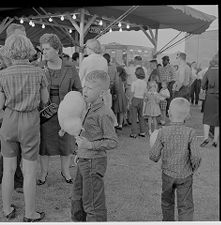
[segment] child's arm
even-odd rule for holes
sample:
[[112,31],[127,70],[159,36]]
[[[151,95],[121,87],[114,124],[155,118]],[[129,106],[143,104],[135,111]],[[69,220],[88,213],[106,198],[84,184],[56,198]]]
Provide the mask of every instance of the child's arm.
[[160,129],[157,136],[156,140],[154,144],[150,150],[149,155],[149,159],[155,162],[158,162],[161,156],[161,151],[163,147],[163,146],[161,142],[161,137],[162,133],[161,129]]
[[4,108],[6,99],[5,98],[5,94],[2,92],[0,92],[0,110],[2,110]]
[[110,115],[104,115],[99,118],[99,123],[103,133],[103,137],[102,140],[98,140],[91,142],[92,144],[92,150],[108,150],[116,148],[118,144],[118,140],[113,124],[113,117],[112,119]]
[[190,135],[189,146],[190,156],[190,160],[193,172],[195,172],[199,167],[201,162],[201,158],[199,149],[197,141],[197,136],[196,138],[195,131],[193,130],[191,130]]

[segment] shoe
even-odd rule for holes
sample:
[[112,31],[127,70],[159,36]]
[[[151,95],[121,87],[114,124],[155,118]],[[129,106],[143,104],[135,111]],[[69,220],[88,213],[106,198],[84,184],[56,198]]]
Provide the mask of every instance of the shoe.
[[19,188],[15,188],[15,191],[18,193],[23,193],[23,188],[17,187]]
[[135,134],[130,134],[131,139],[132,138],[136,138],[138,136]]
[[122,130],[122,128],[123,127],[119,126],[114,127],[119,130]]
[[207,140],[206,138],[200,145],[200,147],[205,147],[209,142],[208,138]]
[[145,137],[145,133],[141,133],[137,135],[140,135],[138,136]]
[[45,212],[36,212],[41,215],[40,216],[40,217],[35,219],[24,217],[23,218],[23,222],[37,222],[42,220],[45,216]]
[[5,216],[6,218],[10,220],[10,219],[14,219],[16,215],[16,206],[13,204],[11,204],[12,209],[13,208],[12,212]]
[[61,174],[64,178],[66,182],[66,183],[73,184],[73,182],[72,178],[68,179],[64,176],[62,172],[61,173]]
[[37,185],[41,185],[45,184],[48,174],[48,172],[46,176],[45,175],[45,180],[43,181],[40,179],[37,180]]
[[217,147],[217,143],[215,142],[213,142],[212,146],[216,148]]

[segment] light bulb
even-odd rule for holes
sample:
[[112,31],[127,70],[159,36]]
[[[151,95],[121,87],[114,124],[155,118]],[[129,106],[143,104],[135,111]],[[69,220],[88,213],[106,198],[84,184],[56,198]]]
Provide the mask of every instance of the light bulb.
[[62,22],[64,20],[64,16],[62,15],[60,19],[61,19]]
[[72,29],[69,29],[69,33],[72,33]]
[[32,26],[32,20],[30,20],[29,25]]
[[110,28],[109,32],[112,32],[112,28]]
[[121,27],[121,22],[119,22],[118,27]]
[[20,22],[22,25],[24,22],[24,21],[21,17]]
[[54,21],[53,20],[50,16],[49,21],[50,22]]
[[43,30],[45,27],[45,25],[43,23],[42,26]]
[[34,27],[35,25],[35,23],[33,21],[31,26]]
[[130,25],[128,23],[126,27],[128,30],[130,27]]
[[76,15],[74,13],[72,17],[74,19],[76,19]]
[[99,22],[100,27],[101,26],[103,25],[103,21],[101,19]]
[[122,28],[120,28],[119,31],[122,32]]

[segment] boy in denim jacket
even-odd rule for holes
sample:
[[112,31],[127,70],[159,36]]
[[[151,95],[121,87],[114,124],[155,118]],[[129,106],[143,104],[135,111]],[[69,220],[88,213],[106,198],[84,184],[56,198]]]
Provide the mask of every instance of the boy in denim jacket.
[[78,159],[76,175],[73,187],[71,210],[71,217],[73,221],[107,221],[107,211],[105,201],[104,183],[103,178],[106,171],[107,163],[107,158],[106,151],[117,147],[118,141],[114,126],[114,119],[111,112],[111,109],[105,106],[103,99],[103,97],[108,89],[110,84],[110,79],[107,73],[100,70],[90,72],[86,75],[85,82],[83,89],[83,96],[86,102],[89,106],[83,124],[83,129],[80,136],[76,137],[76,141],[78,146],[77,155]]

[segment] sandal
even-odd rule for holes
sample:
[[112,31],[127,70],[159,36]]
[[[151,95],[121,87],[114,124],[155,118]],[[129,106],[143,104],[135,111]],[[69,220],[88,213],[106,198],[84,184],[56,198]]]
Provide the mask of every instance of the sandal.
[[62,172],[61,171],[61,175],[62,175],[66,182],[66,183],[73,184],[73,182],[72,178],[68,179],[66,178]]
[[37,185],[41,185],[45,184],[48,174],[48,172],[46,176],[45,175],[45,180],[43,181],[40,179],[37,180]]
[[130,134],[131,139],[132,138],[136,138],[138,136],[135,134]]
[[36,212],[41,215],[40,216],[40,217],[35,219],[24,217],[23,218],[23,222],[36,222],[40,221],[45,217],[45,213],[43,212]]
[[16,209],[15,205],[11,204],[12,209],[13,208],[12,212],[5,216],[6,218],[10,220],[10,219],[14,219],[16,215]]

